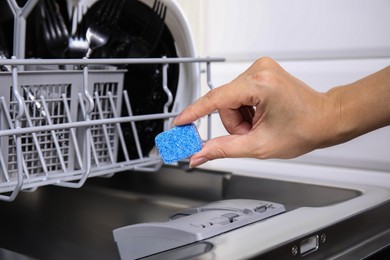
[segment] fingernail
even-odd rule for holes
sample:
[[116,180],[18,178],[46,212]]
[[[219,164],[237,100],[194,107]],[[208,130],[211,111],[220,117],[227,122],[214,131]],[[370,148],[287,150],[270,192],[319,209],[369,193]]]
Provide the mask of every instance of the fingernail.
[[209,160],[205,157],[198,157],[200,158],[195,158],[190,160],[190,162],[189,167],[192,168],[196,167],[207,162]]

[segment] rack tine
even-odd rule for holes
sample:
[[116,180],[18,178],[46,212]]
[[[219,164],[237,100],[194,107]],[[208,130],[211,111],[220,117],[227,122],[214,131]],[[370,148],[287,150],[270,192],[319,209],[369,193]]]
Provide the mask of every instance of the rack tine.
[[[80,188],[85,182],[89,176],[89,175],[91,171],[91,152],[89,148],[90,146],[91,148],[91,142],[92,138],[91,131],[90,127],[87,127],[85,133],[85,137],[84,139],[86,148],[84,150],[85,160],[85,165],[81,166],[84,167],[84,172],[81,173],[82,175],[78,182],[73,182],[63,181],[63,180],[57,183],[54,184],[56,185],[71,188]],[[80,106],[83,106],[83,100],[81,94],[79,93]],[[83,109],[84,109],[85,112],[85,106]]]
[[5,179],[6,182],[10,182],[10,177],[9,179],[8,171],[5,166],[5,163],[4,158],[1,152],[0,154],[0,158],[1,170],[3,171],[3,175]]
[[[45,175],[48,172],[46,166],[44,159],[43,161],[43,156],[40,148],[38,139],[36,133],[32,133],[32,136],[34,141],[35,147],[37,150],[39,159],[42,165],[43,171],[44,169]],[[15,129],[13,125],[11,117],[7,107],[6,108],[6,103],[4,97],[1,97],[3,108],[5,112],[6,110],[5,116],[7,120],[8,125],[11,130]],[[27,178],[31,177],[30,176],[26,162],[23,155],[21,156],[23,171]],[[25,115],[27,120],[27,124],[28,122],[31,127],[32,125],[31,120],[29,115],[26,111]],[[27,111],[26,106],[26,105],[23,101],[23,105],[22,105],[24,110]],[[14,134],[13,138],[16,146],[16,136]]]
[[[82,166],[82,162],[81,155],[76,135],[75,130],[74,128],[70,128],[71,138],[72,136],[72,141],[74,145],[76,156],[77,161],[80,167]],[[66,95],[64,94],[62,94],[63,104],[64,104],[64,108],[67,118],[68,122],[71,123],[72,121],[72,119],[70,115],[71,113],[66,99]]]
[[[41,148],[36,132],[32,132],[34,133],[31,133],[35,147],[36,151],[37,151],[39,160],[42,166],[43,172],[44,170],[45,175],[48,175],[48,171],[47,167]],[[29,127],[33,127],[34,126],[32,122],[31,117],[28,111],[27,106],[25,101],[23,99],[23,106],[25,113],[26,120]],[[29,177],[29,173],[26,166],[25,173],[25,174],[27,178]]]
[[[143,155],[139,139],[137,130],[136,129],[135,123],[136,122],[132,121],[130,123],[134,135],[134,139],[136,144],[137,152],[140,159],[144,158],[143,157]],[[128,111],[129,116],[133,116],[129,98],[126,89],[124,92],[123,90],[123,95],[127,111]]]
[[[124,155],[126,161],[128,161],[130,160],[127,149],[125,140],[123,134],[122,129],[119,122],[115,124],[119,137],[119,138]],[[112,92],[108,92],[109,99],[110,103],[110,107],[115,108],[115,103],[113,97]],[[116,109],[113,109],[112,111],[115,118],[118,118],[118,115]]]
[[[99,162],[93,138],[91,136],[90,144],[94,160],[97,166],[99,166]],[[82,111],[84,116],[86,116],[86,110],[83,99],[81,93],[79,93],[79,101],[80,107]],[[87,148],[85,149],[89,149],[88,146],[86,146]],[[89,126],[88,128],[90,128]]]
[[[162,72],[163,70],[162,76],[163,74],[162,81],[162,87],[167,96],[167,100],[163,108],[164,113],[168,113],[169,112],[168,109],[171,104],[172,104],[173,98],[172,92],[170,90],[168,86],[168,64],[162,64]],[[167,118],[164,122],[164,129],[168,129],[169,127],[169,118]],[[166,58],[165,56],[164,58]]]
[[[60,163],[62,168],[65,173],[67,172],[67,168],[62,154],[60,146],[58,140],[57,136],[54,130],[51,130],[51,133],[53,140],[57,153],[58,159],[59,157]],[[45,100],[44,96],[40,96],[40,97],[42,101],[43,108],[46,113],[46,118],[49,125],[51,125],[53,124],[51,118],[49,110],[47,106],[46,100]]]
[[[12,195],[1,195],[0,193],[0,200],[8,201],[10,202],[14,200],[20,191],[23,185],[23,172],[22,167],[18,167],[18,173],[17,182],[14,189],[11,194]],[[20,158],[22,155],[22,145],[21,138],[22,137],[18,136],[16,138],[16,147],[18,156],[17,157],[18,162],[18,166],[20,166],[21,158]]]
[[[104,136],[105,136],[106,144],[108,151],[109,156],[112,163],[114,163],[114,157],[112,153],[112,148],[110,142],[109,136],[108,135],[107,126],[106,124],[102,124]],[[100,119],[104,119],[100,98],[98,92],[95,92],[95,99],[96,107],[98,111]]]

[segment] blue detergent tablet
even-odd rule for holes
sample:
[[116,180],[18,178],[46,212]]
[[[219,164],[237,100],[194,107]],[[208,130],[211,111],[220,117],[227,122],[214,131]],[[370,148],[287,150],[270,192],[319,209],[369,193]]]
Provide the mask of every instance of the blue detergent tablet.
[[159,134],[155,137],[155,143],[164,162],[170,164],[185,158],[187,158],[201,150],[203,144],[196,127],[194,124],[187,124],[189,125],[178,126],[166,131]]

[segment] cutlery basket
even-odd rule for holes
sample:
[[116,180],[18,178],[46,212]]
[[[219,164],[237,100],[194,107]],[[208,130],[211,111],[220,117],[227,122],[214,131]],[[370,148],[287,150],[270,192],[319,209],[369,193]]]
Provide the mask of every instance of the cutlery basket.
[[[11,72],[0,72],[0,132],[8,131],[10,133],[0,136],[0,145],[1,149],[0,160],[1,165],[0,170],[0,192],[8,191],[13,189],[18,178],[18,157],[20,157],[24,187],[33,187],[40,183],[52,183],[67,179],[77,178],[85,168],[87,157],[87,142],[93,152],[91,159],[91,169],[116,162],[118,139],[117,127],[113,123],[103,124],[93,124],[89,126],[90,135],[86,135],[86,126],[72,127],[79,122],[86,122],[87,119],[92,121],[110,118],[120,115],[123,89],[123,70],[92,70],[88,72],[88,86],[84,92],[83,85],[83,72],[74,70],[33,70],[31,71],[22,71],[17,74],[18,87],[15,94],[14,86]],[[20,151],[17,146],[17,136],[13,134],[17,127],[28,131],[19,135],[20,141]],[[88,101],[85,96],[85,92],[90,94],[93,106],[89,112],[87,111]],[[56,129],[49,128],[56,125]],[[19,119],[18,114],[22,114]],[[88,143],[85,138],[89,138]]]

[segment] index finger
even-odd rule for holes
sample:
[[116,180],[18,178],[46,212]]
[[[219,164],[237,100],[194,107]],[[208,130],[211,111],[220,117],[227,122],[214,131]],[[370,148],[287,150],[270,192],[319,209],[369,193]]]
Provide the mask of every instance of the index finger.
[[202,117],[211,113],[218,109],[218,101],[214,100],[214,96],[219,96],[218,92],[220,92],[219,88],[210,90],[207,94],[201,97],[182,111],[173,121],[173,125],[182,125],[191,123],[197,120]]
[[206,115],[210,114],[216,110],[223,109],[238,109],[243,106],[254,106],[252,95],[256,92],[248,90],[247,88],[251,88],[251,86],[242,82],[238,80],[233,81],[233,82],[211,90],[192,104],[182,111],[182,113],[175,118],[173,122],[174,125],[182,125],[191,123]]

